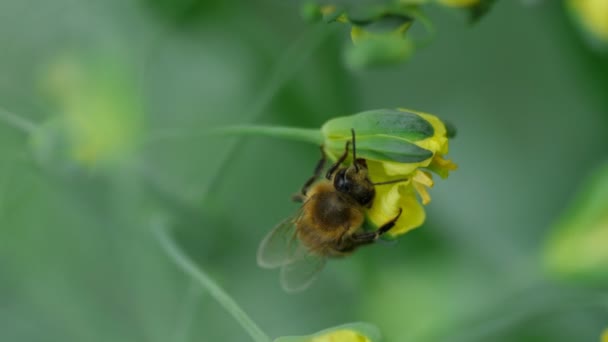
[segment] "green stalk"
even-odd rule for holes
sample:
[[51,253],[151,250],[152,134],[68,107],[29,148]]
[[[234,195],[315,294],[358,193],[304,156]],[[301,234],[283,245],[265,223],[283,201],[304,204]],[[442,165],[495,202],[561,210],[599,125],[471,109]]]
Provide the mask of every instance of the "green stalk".
[[30,134],[37,129],[36,125],[28,120],[21,117],[13,113],[2,108],[0,108],[0,119],[4,121],[9,125],[25,133]]
[[312,129],[288,127],[276,126],[250,125],[245,125],[241,126],[232,126],[219,128],[212,131],[210,133],[225,134],[243,135],[264,136],[304,142],[320,145],[323,143],[323,137],[319,129]]
[[212,297],[230,314],[234,317],[237,322],[243,327],[255,342],[271,342],[270,338],[265,334],[234,300],[185,254],[181,250],[176,244],[170,236],[167,228],[162,223],[158,222],[154,225],[155,233],[162,247],[167,254],[179,268],[199,283],[203,288],[207,290]]

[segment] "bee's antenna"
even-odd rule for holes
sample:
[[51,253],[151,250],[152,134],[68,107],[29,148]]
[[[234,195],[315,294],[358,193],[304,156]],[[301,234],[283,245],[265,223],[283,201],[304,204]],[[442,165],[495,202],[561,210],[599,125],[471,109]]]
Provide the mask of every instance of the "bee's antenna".
[[400,182],[406,182],[410,179],[406,178],[400,178],[402,179],[398,179],[386,181],[382,182],[372,183],[374,186],[381,185],[392,184]]
[[357,164],[356,152],[355,133],[354,129],[352,127],[351,130],[352,135],[353,153],[353,163],[355,167],[356,172],[359,172],[359,168]]

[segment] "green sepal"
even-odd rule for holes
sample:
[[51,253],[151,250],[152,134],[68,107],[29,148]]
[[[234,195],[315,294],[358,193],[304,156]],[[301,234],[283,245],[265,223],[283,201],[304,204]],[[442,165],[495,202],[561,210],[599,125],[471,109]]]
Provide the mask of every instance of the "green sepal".
[[[356,139],[357,157],[366,159],[388,161],[403,163],[412,163],[421,162],[432,157],[433,153],[414,144],[403,140],[382,136],[361,136],[357,135]],[[332,150],[339,150],[344,149],[345,141],[340,141],[330,140],[327,147]]]
[[344,58],[347,65],[354,70],[385,66],[389,66],[401,63],[409,60],[415,50],[415,47],[411,39],[390,33],[379,35],[371,38],[362,40],[356,44],[350,46],[345,52]]
[[341,325],[323,330],[318,332],[311,335],[301,336],[289,336],[279,337],[274,340],[274,342],[309,342],[311,338],[321,336],[330,333],[334,331],[345,330],[351,330],[357,332],[366,337],[373,342],[379,342],[382,340],[382,336],[379,330],[376,326],[369,323],[363,322],[355,322]]
[[377,6],[359,7],[355,7],[347,12],[348,20],[351,23],[358,26],[365,26],[367,30],[372,26],[376,24],[384,25],[387,31],[388,30],[394,29],[406,22],[410,22],[414,19],[409,13],[410,7],[394,6]]
[[321,131],[326,138],[331,139],[340,139],[347,140],[351,138],[351,129],[354,129],[357,137],[357,142],[364,139],[367,135],[374,136],[382,135],[413,142],[433,136],[434,132],[434,128],[430,123],[420,116],[416,114],[402,110],[390,109],[377,109],[358,113],[353,115],[335,118],[326,122],[321,128]]

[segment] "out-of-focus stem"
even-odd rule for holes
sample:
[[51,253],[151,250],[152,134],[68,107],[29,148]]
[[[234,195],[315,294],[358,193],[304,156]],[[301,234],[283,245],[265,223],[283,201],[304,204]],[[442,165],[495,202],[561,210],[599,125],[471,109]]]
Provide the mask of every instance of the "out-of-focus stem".
[[219,128],[210,133],[223,134],[245,135],[266,136],[311,143],[317,145],[321,145],[323,141],[323,137],[319,129],[310,129],[289,127],[275,126],[249,125],[242,126],[234,126]]
[[161,245],[164,250],[177,266],[194,279],[215,299],[228,313],[232,315],[235,319],[247,332],[254,342],[270,342],[271,340],[230,296],[187,256],[183,252],[175,243],[169,234],[168,229],[162,222],[155,222],[153,227],[157,237]]
[[15,114],[0,107],[0,119],[9,125],[25,133],[30,134],[36,130],[37,126],[32,122]]

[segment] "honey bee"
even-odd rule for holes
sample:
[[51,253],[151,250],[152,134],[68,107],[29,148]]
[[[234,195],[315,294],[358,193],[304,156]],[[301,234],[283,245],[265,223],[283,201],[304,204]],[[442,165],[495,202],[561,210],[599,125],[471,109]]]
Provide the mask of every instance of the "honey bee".
[[[280,223],[262,240],[257,253],[258,266],[265,268],[280,268],[281,286],[288,292],[296,292],[306,289],[314,280],[329,258],[341,257],[350,254],[359,247],[373,243],[392,228],[402,212],[401,208],[396,216],[374,231],[364,231],[362,228],[365,221],[365,208],[371,208],[375,195],[375,186],[400,182],[408,179],[398,179],[374,184],[369,178],[366,160],[356,157],[355,131],[351,130],[352,140],[347,141],[344,153],[328,170],[324,179],[317,182],[325,166],[326,158],[323,146],[321,146],[322,156],[315,169],[314,174],[304,185],[301,190],[293,199],[302,204],[299,210],[293,215]],[[348,166],[343,166],[349,154],[349,148],[352,143],[352,163]]]

